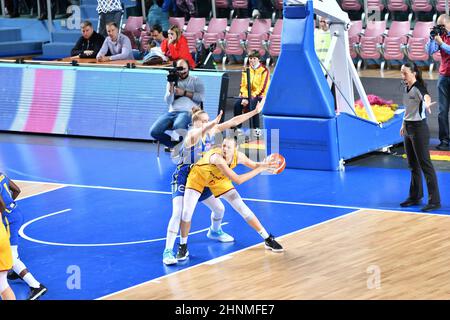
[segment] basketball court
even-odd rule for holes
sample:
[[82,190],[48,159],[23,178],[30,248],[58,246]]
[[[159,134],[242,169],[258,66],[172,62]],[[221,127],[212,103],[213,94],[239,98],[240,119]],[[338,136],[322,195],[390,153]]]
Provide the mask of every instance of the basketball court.
[[[171,214],[170,178],[175,166],[166,152],[156,157],[156,145],[151,143],[8,134],[3,134],[0,144],[0,165],[23,189],[19,203],[25,215],[25,223],[21,230],[20,253],[31,272],[50,289],[41,299],[447,299],[450,295],[447,267],[450,260],[449,240],[450,212],[447,200],[450,178],[448,170],[439,170],[438,175],[443,201],[441,209],[432,214],[421,214],[419,206],[402,211],[398,204],[406,198],[409,185],[409,174],[405,158],[375,154],[349,163],[343,172],[286,169],[281,175],[261,175],[236,188],[249,206],[286,249],[284,253],[273,253],[265,250],[260,238],[227,203],[223,229],[235,237],[235,243],[218,243],[207,238],[206,233],[210,223],[210,212],[200,203],[195,212],[189,241],[190,259],[175,266],[165,266],[162,261],[167,224]],[[29,291],[26,284],[17,280],[10,282],[19,299],[25,299]],[[384,157],[389,157],[392,164],[388,169]]]

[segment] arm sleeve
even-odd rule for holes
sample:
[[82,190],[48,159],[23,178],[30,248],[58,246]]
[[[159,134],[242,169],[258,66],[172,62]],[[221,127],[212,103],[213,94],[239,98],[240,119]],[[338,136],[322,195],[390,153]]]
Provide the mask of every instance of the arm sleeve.
[[204,85],[201,79],[197,77],[194,85],[195,93],[194,91],[192,100],[198,104],[202,102],[204,98],[204,91],[205,93]]
[[99,58],[100,56],[104,56],[108,52],[108,48],[107,41],[105,38],[105,41],[103,43],[101,48],[97,54],[97,56],[95,57]]
[[101,49],[105,39],[102,35],[98,34],[93,44],[93,48],[92,49],[94,52],[92,56],[96,56],[97,54],[100,50]]
[[166,105],[171,105],[173,103],[174,99],[174,93],[170,94],[170,90],[169,92],[170,87],[170,83],[168,81],[166,87],[166,92],[164,97],[164,101],[168,104]]
[[82,43],[83,39],[81,36],[80,38],[77,42],[74,47],[71,51],[71,56],[76,56],[81,54],[82,52]]
[[169,56],[167,55],[168,45],[168,41],[166,38],[161,44],[161,51],[162,51],[164,55]]
[[425,48],[426,52],[430,55],[431,55],[439,50],[439,46],[437,44],[435,40],[431,40],[426,44]]
[[443,51],[444,50],[447,54],[450,54],[450,45],[445,43],[442,43],[440,47]]
[[245,70],[245,68],[242,73],[241,79],[240,90],[240,97],[242,97],[247,98],[248,94],[247,85],[247,78]]
[[122,48],[121,53],[114,55],[111,56],[111,60],[125,60],[129,58],[130,54],[132,51],[131,43],[130,39],[126,36],[122,36],[124,37],[121,37],[122,41]]
[[417,84],[416,87],[418,89],[419,97],[422,101],[423,100],[425,95],[429,94],[425,86],[421,84]]
[[264,66],[264,70],[262,73],[261,81],[259,91],[256,95],[256,96],[260,96],[262,97],[266,96],[268,89],[270,81],[270,71],[265,67]]

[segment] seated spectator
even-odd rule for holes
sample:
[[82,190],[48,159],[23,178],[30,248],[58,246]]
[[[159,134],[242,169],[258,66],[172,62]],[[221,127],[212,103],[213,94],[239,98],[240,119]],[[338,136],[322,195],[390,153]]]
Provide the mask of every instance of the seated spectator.
[[[164,34],[160,25],[153,25],[149,34],[151,36],[147,43],[141,44],[141,51],[133,49],[133,54],[135,59],[138,60],[144,59],[145,60],[155,55],[160,56],[162,60],[167,61],[169,58],[165,57],[161,50],[161,42],[165,39]],[[160,64],[158,63],[152,63],[155,64]]]
[[96,57],[98,53],[104,42],[105,38],[94,30],[91,22],[87,20],[81,23],[81,29],[82,35],[77,42],[71,52],[71,56],[77,56],[80,58],[92,58]]
[[[96,57],[98,61],[103,62],[115,60],[134,60],[131,43],[128,37],[122,34],[119,34],[119,30],[115,22],[109,22],[106,27],[108,36],[105,40],[101,48]],[[111,55],[106,57],[108,50]]]
[[161,47],[162,42],[166,39],[164,35],[163,29],[162,29],[161,25],[157,24],[155,26],[154,24],[151,28],[150,34],[152,38],[149,42],[150,46],[152,44],[157,47]]
[[172,61],[177,61],[175,60],[183,59],[187,61],[191,69],[195,68],[195,63],[189,49],[187,40],[181,33],[181,31],[178,26],[171,26],[168,32],[168,38],[163,41],[161,45],[161,49],[164,54]]
[[152,0],[152,4],[148,12],[147,21],[148,25],[160,25],[164,31],[168,30],[170,25],[169,22],[169,10],[171,6],[173,7],[172,0]]
[[186,60],[181,59],[177,61],[177,66],[184,68],[178,72],[179,77],[178,83],[172,82],[167,82],[166,93],[164,98],[169,108],[168,112],[160,116],[152,126],[150,130],[151,136],[156,139],[169,148],[172,148],[180,142],[178,141],[172,141],[171,137],[164,132],[167,130],[177,130],[181,134],[186,130],[191,122],[191,111],[193,106],[201,105],[204,98],[204,85],[200,78],[189,75],[189,66]]
[[[270,72],[267,67],[260,63],[260,55],[257,50],[253,50],[248,56],[249,60],[251,91],[251,98],[248,97],[247,76],[246,70],[243,71],[241,80],[240,91],[240,97],[236,102],[234,108],[234,117],[239,115],[255,109],[258,102],[262,100],[262,98],[266,96],[270,80]],[[255,115],[253,118],[253,129],[260,129],[260,124],[259,115]]]

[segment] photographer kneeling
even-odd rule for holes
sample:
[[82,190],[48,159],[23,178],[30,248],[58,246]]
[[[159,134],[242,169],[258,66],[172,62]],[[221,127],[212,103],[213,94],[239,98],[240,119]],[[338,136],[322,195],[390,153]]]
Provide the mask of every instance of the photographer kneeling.
[[439,113],[438,117],[439,129],[439,136],[440,144],[435,148],[439,150],[449,150],[449,144],[450,140],[449,133],[449,121],[448,114],[449,116],[450,93],[450,15],[443,14],[438,17],[437,24],[430,32],[430,40],[426,46],[426,50],[430,56],[431,55],[439,50],[441,54],[441,62],[439,70],[438,89],[438,93]]
[[172,148],[181,141],[173,141],[170,136],[165,133],[166,130],[178,130],[180,134],[186,131],[191,121],[191,111],[193,106],[197,106],[202,103],[204,96],[204,85],[200,78],[189,75],[189,65],[185,60],[181,59],[176,62],[176,67],[169,72],[168,79],[164,100],[168,104],[169,108],[168,112],[160,116],[152,126],[149,133],[168,148]]

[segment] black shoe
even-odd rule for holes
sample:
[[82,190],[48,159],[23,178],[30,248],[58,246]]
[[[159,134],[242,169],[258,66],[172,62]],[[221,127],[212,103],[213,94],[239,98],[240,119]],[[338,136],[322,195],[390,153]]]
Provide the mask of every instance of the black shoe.
[[422,212],[427,212],[439,209],[440,207],[441,209],[441,204],[437,203],[439,204],[428,204],[426,205],[422,208],[421,209]]
[[440,144],[435,147],[437,150],[444,151],[448,151],[450,150],[449,143],[444,141],[441,141]]
[[10,280],[14,280],[21,279],[21,278],[15,271],[11,270],[9,272],[8,270],[7,279]]
[[44,285],[40,284],[39,288],[31,288],[31,291],[29,296],[27,300],[36,300],[38,299],[48,291],[46,287]]
[[265,248],[273,251],[274,252],[283,252],[284,250],[282,246],[276,241],[273,235],[268,235],[270,236],[266,239],[265,240]]
[[168,147],[165,147],[164,150],[166,152],[171,153],[173,149]]
[[9,15],[11,19],[12,18],[16,18],[21,16],[20,15],[18,12],[14,12]]
[[421,203],[421,199],[409,199],[408,197],[408,199],[401,203],[400,204],[401,207],[408,207],[418,205],[422,204]]
[[47,15],[45,14],[41,14],[39,18],[37,19],[40,20],[46,20],[47,19]]
[[187,259],[189,255],[189,252],[187,248],[187,244],[180,244],[178,248],[178,252],[177,253],[176,258],[178,261],[182,261]]

